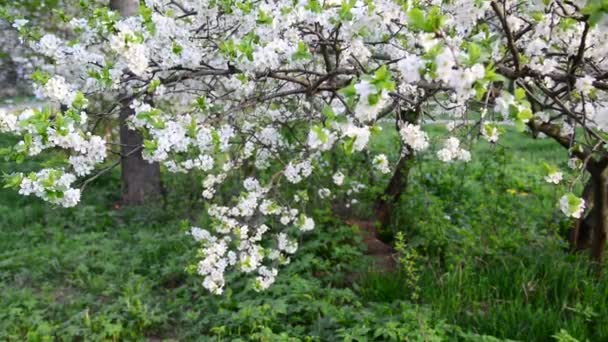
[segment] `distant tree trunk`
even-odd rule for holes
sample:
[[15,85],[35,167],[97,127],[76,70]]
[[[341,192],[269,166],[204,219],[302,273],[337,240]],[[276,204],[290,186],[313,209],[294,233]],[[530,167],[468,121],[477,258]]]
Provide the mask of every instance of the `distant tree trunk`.
[[124,17],[132,16],[138,13],[139,5],[139,0],[110,0],[110,9],[117,11]]
[[2,84],[2,88],[0,88],[0,98],[7,97],[15,97],[18,93],[18,80],[17,66],[7,52],[5,56],[2,56],[6,53],[0,49],[0,84]]
[[141,148],[143,141],[142,136],[137,132],[129,129],[127,125],[127,119],[134,113],[128,104],[123,102],[119,117],[120,125],[121,159],[122,199],[123,205],[137,205],[160,198],[162,194],[162,188],[160,171],[160,167],[158,163],[150,163],[143,159]]
[[[162,195],[162,188],[160,172],[160,165],[157,163],[149,163],[143,159],[141,148],[143,141],[142,136],[137,132],[129,129],[127,125],[127,120],[133,113],[128,100],[121,102],[121,108],[119,117],[121,152],[122,203],[125,205],[137,205],[157,199]],[[139,5],[139,0],[111,0],[110,5],[110,9],[118,11],[123,17],[135,15],[138,11]]]

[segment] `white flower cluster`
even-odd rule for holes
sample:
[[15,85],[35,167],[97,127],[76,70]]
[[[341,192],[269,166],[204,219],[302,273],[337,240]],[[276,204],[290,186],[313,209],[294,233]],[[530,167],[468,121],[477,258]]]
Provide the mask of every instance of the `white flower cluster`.
[[471,158],[470,152],[461,148],[460,146],[460,142],[456,137],[451,137],[446,140],[443,148],[438,151],[437,154],[438,159],[444,162],[461,161],[468,162]]
[[333,183],[339,186],[340,186],[344,183],[344,179],[345,177],[343,173],[339,171],[332,176]]
[[566,216],[576,218],[580,218],[584,212],[585,208],[585,201],[582,199],[577,197],[571,193],[564,195],[560,198],[559,205],[561,210]]
[[335,133],[330,131],[329,129],[323,128],[316,128],[318,129],[313,129],[309,132],[308,139],[308,145],[313,149],[317,149],[322,151],[326,151],[331,149],[336,141],[337,137]]
[[[359,96],[359,100],[355,109],[355,117],[361,122],[370,122],[375,120],[382,109],[383,109],[389,98],[386,92],[378,91],[376,87],[367,80],[362,80],[354,86],[356,91]],[[372,102],[372,97],[376,99]]]
[[515,106],[517,105],[515,99],[515,98],[511,93],[504,91],[503,90],[500,97],[499,97],[495,100],[495,104],[494,111],[503,115],[504,118],[508,118],[510,113],[510,106]]
[[18,131],[18,117],[15,115],[2,108],[0,108],[0,132],[5,133],[14,132]]
[[[90,174],[96,166],[104,161],[107,155],[107,147],[104,139],[84,130],[87,119],[87,115],[83,112],[78,113],[74,112],[69,116],[64,117],[60,115],[55,116],[55,121],[50,121],[51,109],[47,108],[40,109],[25,109],[18,115],[4,111],[0,111],[0,132],[26,136],[13,148],[17,152],[32,156],[40,154],[44,150],[57,147],[69,152],[68,162],[72,167],[74,176],[85,176]],[[54,203],[60,203],[65,206],[74,206],[80,198],[79,190],[67,189],[65,179],[59,184],[57,190],[53,190],[53,185],[49,186],[50,191],[68,191],[63,200],[47,196],[38,191],[25,191],[29,194],[35,194],[36,196]],[[51,183],[56,178],[56,174],[49,169],[44,169],[39,176],[30,180],[35,181],[43,179]],[[72,173],[66,173],[69,177],[73,177]]]
[[544,179],[549,183],[555,184],[559,184],[563,179],[563,175],[562,172],[555,170],[547,175]]
[[384,154],[380,154],[375,156],[372,162],[375,168],[379,171],[384,174],[387,174],[391,172],[387,156]]
[[259,224],[254,226],[244,223],[260,214],[277,218],[281,225],[293,227],[302,232],[314,230],[314,220],[299,213],[298,210],[285,207],[281,207],[269,200],[265,199],[268,189],[260,185],[259,181],[253,178],[247,178],[242,186],[248,191],[239,198],[238,203],[232,208],[213,205],[208,211],[210,215],[216,222],[213,226],[214,233],[194,226],[190,232],[193,237],[203,245],[204,257],[198,264],[197,271],[204,277],[203,286],[213,293],[222,294],[225,283],[225,273],[230,268],[234,268],[244,273],[258,272],[259,276],[255,280],[254,289],[263,290],[273,283],[278,272],[276,266],[290,262],[289,256],[297,251],[298,245],[296,241],[290,237],[286,230],[277,234],[274,246],[266,244],[270,241],[266,236],[270,229],[266,224]]
[[80,201],[80,190],[70,187],[76,178],[73,174],[65,173],[61,170],[49,169],[43,169],[35,173],[32,173],[26,176],[18,173],[17,177],[21,178],[19,186],[19,193],[26,196],[32,195],[54,204],[58,204],[64,207],[73,207]]
[[79,176],[85,176],[91,174],[95,166],[103,162],[107,155],[107,150],[106,143],[100,136],[90,136],[89,141],[83,140],[82,145],[76,150],[82,154],[74,155],[69,157],[69,162],[72,166],[76,175]]
[[481,130],[482,135],[488,142],[492,143],[496,143],[498,140],[500,135],[498,127],[494,124],[488,123],[484,123]]
[[126,64],[133,73],[139,76],[144,75],[148,68],[148,51],[147,46],[138,41],[138,38],[133,29],[138,27],[134,25],[138,24],[132,20],[128,20],[120,23],[117,27],[118,33],[110,37],[109,43],[112,50],[113,50],[122,56],[126,62]]
[[354,139],[354,143],[353,147],[355,151],[362,151],[366,148],[369,141],[370,135],[370,131],[368,127],[360,127],[350,124],[344,130],[344,136],[349,137]]
[[65,79],[61,76],[55,75],[47,81],[42,90],[43,95],[47,98],[52,101],[56,101],[62,104],[69,105],[72,103],[75,93],[75,91],[66,83]]
[[423,131],[419,125],[415,125],[408,123],[401,127],[399,132],[402,138],[406,145],[410,147],[413,151],[418,152],[425,150],[429,147],[429,141],[427,134]]
[[313,170],[310,160],[306,160],[298,163],[292,163],[290,162],[287,166],[284,171],[285,176],[289,182],[296,184],[300,182],[311,174]]

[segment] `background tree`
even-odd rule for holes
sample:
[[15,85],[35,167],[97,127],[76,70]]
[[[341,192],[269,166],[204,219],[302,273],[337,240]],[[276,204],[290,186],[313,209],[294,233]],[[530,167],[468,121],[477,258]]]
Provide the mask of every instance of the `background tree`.
[[[138,132],[130,129],[127,125],[127,121],[134,113],[128,98],[128,94],[124,94],[125,99],[121,101],[120,106],[119,122],[120,128],[121,162],[120,161],[122,184],[122,203],[126,205],[149,203],[160,199],[162,192],[160,165],[155,162],[149,162],[143,159],[142,153],[143,139],[142,135]],[[110,8],[117,11],[121,16],[126,17],[137,15],[139,8],[139,0],[110,0]],[[151,101],[150,97],[146,100]]]

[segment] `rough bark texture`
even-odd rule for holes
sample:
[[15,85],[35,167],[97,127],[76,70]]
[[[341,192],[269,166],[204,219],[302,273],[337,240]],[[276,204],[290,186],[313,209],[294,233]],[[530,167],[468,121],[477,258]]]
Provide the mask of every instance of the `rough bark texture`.
[[593,174],[592,179],[594,183],[595,199],[594,197],[595,218],[595,224],[593,228],[593,238],[591,248],[591,258],[599,267],[603,264],[605,255],[606,241],[608,229],[608,170],[604,169],[598,174]]
[[597,217],[594,204],[594,190],[593,181],[589,180],[584,189],[582,197],[585,201],[588,210],[586,215],[575,221],[573,226],[569,232],[569,241],[571,252],[578,252],[589,249],[591,246],[591,242],[593,238],[593,227],[595,226]]
[[589,250],[591,259],[600,271],[605,259],[606,242],[608,233],[608,159],[605,158],[599,161],[593,161],[588,164],[587,171],[591,174],[591,178],[586,185],[582,195],[586,205],[587,209],[586,215],[576,221],[569,233],[569,239],[571,251],[576,252],[585,250]]
[[[143,142],[142,136],[136,131],[129,130],[126,124],[128,117],[134,114],[129,105],[129,101],[124,101],[121,105],[119,122],[120,126],[121,158],[122,205],[137,205],[156,200],[160,198],[162,194],[162,187],[160,173],[160,167],[158,163],[149,163],[143,159],[141,149]],[[139,0],[111,0],[110,4],[110,8],[117,11],[123,16],[130,16],[134,15],[138,12],[139,4]]]
[[[379,221],[381,230],[389,227],[392,219],[393,211],[401,196],[407,190],[408,181],[411,165],[411,161],[414,156],[411,152],[405,154],[399,161],[388,185],[381,196],[376,200],[375,211],[376,219]],[[400,127],[399,122],[410,123],[417,123],[420,116],[421,111],[418,106],[414,111],[399,111],[397,114],[398,119],[395,123],[396,130],[399,131]],[[403,145],[400,148],[402,153],[404,149],[409,149],[409,146]]]
[[400,159],[393,174],[389,183],[384,192],[377,201],[375,210],[376,218],[379,221],[382,228],[388,227],[391,221],[393,213],[393,210],[397,204],[402,194],[407,189],[408,178],[410,170],[410,161],[412,157],[412,154],[408,154]]
[[133,114],[131,109],[127,104],[123,104],[121,109],[120,116],[121,165],[122,193],[122,205],[138,205],[146,203],[148,201],[158,200],[162,194],[162,188],[160,171],[160,167],[158,163],[149,163],[143,159],[141,151],[143,140],[140,134],[129,129],[126,124],[126,120]]

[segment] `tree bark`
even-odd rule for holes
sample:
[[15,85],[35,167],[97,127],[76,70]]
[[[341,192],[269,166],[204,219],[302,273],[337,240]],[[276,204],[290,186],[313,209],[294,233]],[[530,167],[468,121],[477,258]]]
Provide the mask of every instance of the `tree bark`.
[[[388,185],[376,201],[375,212],[376,218],[382,228],[386,228],[390,225],[393,215],[393,211],[401,196],[407,189],[409,175],[411,167],[411,162],[414,158],[414,154],[408,146],[401,142],[400,149],[402,156],[397,165]],[[417,106],[413,111],[401,111],[397,112],[397,118],[395,122],[395,127],[398,132],[400,128],[399,122],[408,123],[416,123],[420,116],[421,110]],[[403,155],[404,149],[410,149],[407,154]]]
[[3,58],[2,54],[4,51],[0,50],[0,82],[3,86],[0,90],[0,98],[8,97],[13,97],[18,95],[18,86],[19,80],[17,71],[17,67],[15,63],[8,53]]
[[591,176],[583,192],[582,197],[585,201],[587,212],[583,217],[576,221],[569,233],[569,240],[571,251],[577,252],[589,249],[590,258],[600,272],[605,259],[606,246],[608,231],[608,158],[604,158],[598,161],[592,160],[587,165],[587,170]]
[[593,235],[593,228],[596,224],[596,220],[597,216],[595,211],[594,200],[594,183],[592,179],[590,179],[585,186],[582,197],[585,201],[587,209],[587,213],[575,221],[569,232],[568,236],[571,252],[579,252],[590,248]]
[[383,229],[389,226],[392,220],[393,210],[398,203],[401,196],[407,188],[409,174],[411,166],[410,163],[413,157],[413,153],[409,153],[402,157],[398,163],[389,183],[380,197],[377,201],[375,211],[376,217]]
[[593,185],[595,194],[594,196],[595,224],[593,228],[593,237],[591,247],[591,257],[598,267],[602,267],[605,257],[606,241],[608,229],[608,169],[604,168],[598,172],[592,174]]
[[[161,181],[160,166],[158,163],[149,163],[143,159],[141,148],[143,144],[143,138],[139,132],[129,129],[127,125],[127,121],[130,116],[134,114],[129,105],[131,103],[127,100],[121,103],[121,108],[119,118],[121,150],[122,205],[139,205],[159,199],[163,193]],[[124,17],[137,14],[139,6],[139,0],[111,0],[110,4],[110,8],[117,11]]]
[[135,15],[138,11],[139,7],[139,0],[110,0],[110,9],[114,10],[120,13],[121,16],[126,17]]
[[122,199],[122,205],[140,205],[149,201],[158,200],[162,194],[162,189],[160,167],[159,163],[150,163],[143,159],[141,148],[143,144],[143,137],[137,132],[129,129],[127,125],[128,118],[134,113],[127,103],[123,103],[122,106],[119,119],[120,125],[121,161]]

